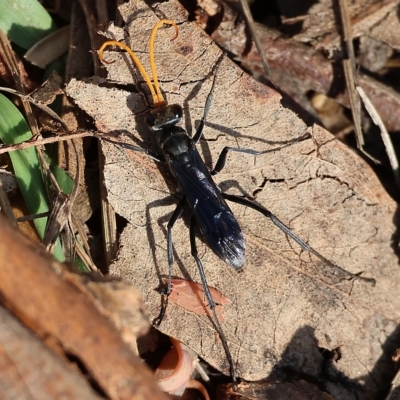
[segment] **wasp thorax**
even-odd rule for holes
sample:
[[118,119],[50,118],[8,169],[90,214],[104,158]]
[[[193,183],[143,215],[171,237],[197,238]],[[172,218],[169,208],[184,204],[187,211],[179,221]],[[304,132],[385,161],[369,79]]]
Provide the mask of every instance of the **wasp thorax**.
[[153,130],[159,130],[173,126],[179,124],[182,118],[183,112],[182,107],[177,104],[170,105],[160,106],[154,109],[152,109],[146,117],[146,124]]

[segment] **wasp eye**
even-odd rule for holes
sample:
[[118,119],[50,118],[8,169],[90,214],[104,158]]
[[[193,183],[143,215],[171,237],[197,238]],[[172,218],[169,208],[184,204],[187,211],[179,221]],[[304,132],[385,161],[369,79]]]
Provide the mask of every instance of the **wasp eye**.
[[177,104],[175,104],[171,106],[172,112],[175,118],[177,119],[181,119],[183,114],[183,111],[181,106]]
[[148,127],[152,128],[156,123],[156,116],[151,113],[148,113],[145,118],[145,121]]

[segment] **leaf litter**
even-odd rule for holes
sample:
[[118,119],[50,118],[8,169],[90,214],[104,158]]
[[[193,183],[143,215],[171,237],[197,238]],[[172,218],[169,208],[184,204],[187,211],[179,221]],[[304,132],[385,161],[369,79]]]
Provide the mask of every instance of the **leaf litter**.
[[[374,288],[360,281],[340,280],[320,262],[303,252],[268,220],[256,212],[235,204],[230,204],[244,231],[247,247],[244,271],[238,274],[216,257],[199,238],[197,243],[209,284],[233,302],[223,310],[223,325],[239,376],[248,380],[258,380],[271,374],[278,364],[317,378],[323,374],[324,359],[317,348],[332,350],[340,346],[343,356],[331,367],[355,383],[364,382],[359,390],[371,393],[377,390],[385,372],[385,363],[376,363],[389,355],[382,354],[382,348],[394,332],[399,315],[398,284],[392,277],[398,273],[398,260],[389,245],[395,230],[392,217],[396,207],[365,163],[322,128],[316,126],[308,127],[291,111],[283,107],[279,93],[255,81],[225,58],[218,73],[215,93],[206,126],[205,138],[197,147],[211,169],[224,146],[236,146],[258,150],[263,154],[256,157],[236,153],[229,156],[227,166],[215,179],[221,190],[238,195],[248,194],[275,214],[297,234],[325,256],[347,270],[376,278],[377,284]],[[110,273],[131,281],[139,288],[154,319],[158,314],[160,306],[159,283],[167,274],[166,225],[181,196],[167,168],[144,155],[101,142],[105,160],[104,178],[111,206],[129,222],[121,235],[119,256],[110,268]],[[120,7],[130,43],[148,69],[148,40],[150,31],[161,15],[176,21],[180,28],[180,36],[172,43],[169,29],[161,29],[156,40],[156,59],[161,86],[169,102],[181,104],[185,112],[185,127],[192,135],[201,116],[212,81],[212,71],[220,52],[194,23],[189,22],[182,6],[174,1],[160,3],[151,11],[143,1],[133,0]],[[117,135],[118,139],[157,152],[156,143],[144,123],[146,106],[140,93],[102,86],[103,81],[95,78],[85,81],[71,80],[66,93],[93,118],[99,131]],[[208,317],[197,315],[171,304],[159,329],[186,344],[214,367],[227,373],[228,366],[222,346]],[[198,282],[200,278],[189,249],[188,214],[174,226],[173,236],[175,260],[174,275]],[[112,80],[129,76],[134,80],[133,68],[122,53],[111,52],[105,57],[117,61],[107,67]]]
[[[168,299],[169,303],[175,304],[184,309],[200,315],[207,315],[212,317],[212,313],[207,301],[203,285],[201,283],[193,282],[177,278],[172,278],[171,281],[172,287]],[[223,311],[224,306],[231,304],[230,300],[220,292],[211,287],[209,289],[212,297],[216,305],[215,310],[221,322],[224,322]],[[167,284],[167,279],[164,279],[164,283]]]

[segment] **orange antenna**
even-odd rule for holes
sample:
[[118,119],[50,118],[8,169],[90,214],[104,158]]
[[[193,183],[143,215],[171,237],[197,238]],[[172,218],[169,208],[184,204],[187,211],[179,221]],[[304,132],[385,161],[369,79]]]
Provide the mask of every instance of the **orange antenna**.
[[[171,20],[160,20],[154,27],[151,34],[150,39],[149,50],[150,64],[156,93],[160,101],[164,105],[165,101],[160,90],[157,74],[155,60],[154,51],[154,47],[155,37],[158,30],[163,24],[167,24],[172,25],[175,29],[175,37],[171,40],[175,40],[178,37],[179,31],[177,24]],[[156,102],[154,106],[157,106]]]
[[148,74],[144,68],[142,64],[134,52],[126,45],[120,42],[116,41],[107,41],[102,45],[98,51],[99,57],[102,62],[109,64],[113,63],[114,61],[110,62],[106,61],[103,55],[104,49],[108,46],[114,45],[119,47],[127,51],[136,65],[146,82],[147,86],[148,86],[152,96],[154,105],[156,107],[160,106],[166,103],[161,92],[157,76],[154,53],[154,43],[156,34],[159,28],[164,24],[168,24],[174,26],[176,32],[175,36],[172,40],[176,39],[178,35],[179,31],[177,24],[173,21],[169,20],[160,20],[154,27],[151,34],[150,39],[150,47],[149,52],[151,69],[153,77],[154,87]]

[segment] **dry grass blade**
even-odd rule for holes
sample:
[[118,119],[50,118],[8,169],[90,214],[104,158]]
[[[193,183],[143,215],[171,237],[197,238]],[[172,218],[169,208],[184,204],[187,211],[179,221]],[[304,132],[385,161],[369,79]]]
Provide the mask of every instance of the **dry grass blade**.
[[257,30],[248,2],[248,0],[240,0],[244,15],[253,39],[260,57],[262,62],[262,64],[266,73],[267,78],[272,82],[271,74],[271,70],[269,64],[265,51],[260,40],[259,34]]
[[357,90],[363,102],[365,107],[375,124],[379,127],[381,134],[392,169],[397,186],[400,190],[400,177],[399,164],[394,147],[388,132],[379,114],[369,98],[365,92],[361,87],[357,86]]
[[363,134],[361,124],[361,105],[356,86],[358,86],[358,82],[356,72],[356,66],[353,42],[352,32],[348,9],[347,0],[339,0],[340,12],[343,31],[343,39],[346,46],[348,59],[343,60],[343,64],[345,75],[347,89],[348,91],[355,129],[357,144],[358,148],[362,150],[364,143]]
[[[81,173],[79,160],[75,163],[76,169],[74,172],[74,183],[71,193],[67,196],[60,190],[54,197],[48,222],[43,243],[45,247],[48,251],[52,249],[61,233],[64,229],[64,248],[67,262],[73,263],[75,258],[75,229],[73,228],[72,215],[72,210],[79,188],[82,174]],[[75,141],[70,141],[76,160],[78,157],[78,151]]]

